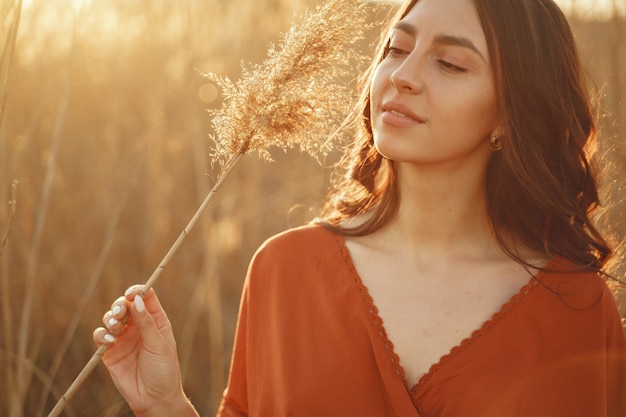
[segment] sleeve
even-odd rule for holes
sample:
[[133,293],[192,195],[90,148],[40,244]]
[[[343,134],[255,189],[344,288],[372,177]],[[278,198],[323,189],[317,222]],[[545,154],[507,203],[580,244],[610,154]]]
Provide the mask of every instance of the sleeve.
[[614,298],[608,290],[607,292],[605,310],[607,325],[607,386],[608,390],[607,395],[608,417],[622,417],[626,416],[626,338],[618,309]]
[[[306,239],[311,233],[287,232],[266,240],[255,253],[249,265],[243,287],[236,329],[228,383],[223,395],[217,415],[219,417],[266,416],[278,415],[284,404],[278,399],[291,397],[288,392],[293,386],[291,378],[293,373],[291,364],[297,361],[292,354],[293,328],[300,328],[288,319],[301,316],[293,314],[294,306],[303,299],[297,295],[307,293],[302,289],[300,272],[311,268],[302,266],[302,258],[296,258],[297,254],[306,253],[303,249],[311,241]],[[307,253],[305,258],[311,262],[312,257]],[[298,275],[298,279],[291,278]]]
[[236,330],[228,384],[225,390],[217,412],[217,417],[245,417],[249,415],[248,404],[247,375],[247,355],[248,323],[249,305],[248,301],[249,295],[249,272],[245,281],[241,299]]

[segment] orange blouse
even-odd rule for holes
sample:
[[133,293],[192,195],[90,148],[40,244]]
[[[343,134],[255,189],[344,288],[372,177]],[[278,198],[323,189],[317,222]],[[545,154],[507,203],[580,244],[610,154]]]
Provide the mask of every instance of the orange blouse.
[[288,231],[269,240],[259,249],[250,265],[243,292],[229,382],[218,411],[218,417],[248,416],[255,417],[392,417],[622,417],[626,416],[626,341],[614,299],[602,279],[593,273],[562,271],[574,265],[554,260],[548,265],[554,272],[540,272],[489,320],[430,369],[414,387],[409,387],[402,367],[371,297],[356,272],[342,237],[320,226],[308,226]]

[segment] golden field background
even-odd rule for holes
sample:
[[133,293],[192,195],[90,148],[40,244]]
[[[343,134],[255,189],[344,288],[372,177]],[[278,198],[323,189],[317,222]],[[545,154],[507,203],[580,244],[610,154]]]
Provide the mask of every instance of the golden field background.
[[[261,62],[269,42],[277,42],[296,14],[317,3],[313,0],[195,0],[146,2],[142,0],[35,0],[0,2],[0,106],[0,315],[0,416],[45,416],[94,352],[91,334],[112,301],[131,284],[145,282],[212,186],[218,171],[211,168],[208,110],[220,105],[219,90],[200,74],[208,71],[238,79],[241,61]],[[155,287],[172,320],[178,343],[185,388],[202,416],[213,415],[226,381],[241,286],[249,259],[260,243],[272,234],[313,219],[327,189],[330,169],[297,152],[274,151],[272,165],[249,155],[241,162],[175,256]],[[612,226],[620,243],[625,234],[623,179],[626,172],[626,23],[618,14],[603,20],[585,20],[585,15],[571,16],[586,66],[603,93],[602,104],[607,113],[602,124],[602,166],[613,166],[606,193],[609,208],[601,221]],[[66,416],[130,416],[103,366],[98,366],[66,408]],[[626,276],[623,247],[612,270],[620,277]],[[19,23],[16,41],[12,37],[15,23]]]

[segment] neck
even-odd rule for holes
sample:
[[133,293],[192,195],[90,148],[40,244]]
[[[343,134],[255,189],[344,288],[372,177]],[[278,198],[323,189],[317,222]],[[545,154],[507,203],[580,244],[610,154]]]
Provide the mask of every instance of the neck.
[[492,232],[487,212],[487,200],[485,188],[485,173],[470,175],[464,171],[453,172],[432,168],[417,167],[406,164],[398,164],[398,180],[400,196],[400,205],[398,213],[386,228],[406,248],[426,259],[469,257],[500,256],[501,250]]

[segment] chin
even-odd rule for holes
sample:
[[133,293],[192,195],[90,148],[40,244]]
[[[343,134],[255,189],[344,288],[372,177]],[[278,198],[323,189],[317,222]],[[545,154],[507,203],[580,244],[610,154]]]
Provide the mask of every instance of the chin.
[[374,145],[377,151],[384,157],[390,160],[401,162],[409,162],[416,153],[416,143],[407,143],[407,141],[397,138],[392,138],[388,136],[377,139],[374,139]]

